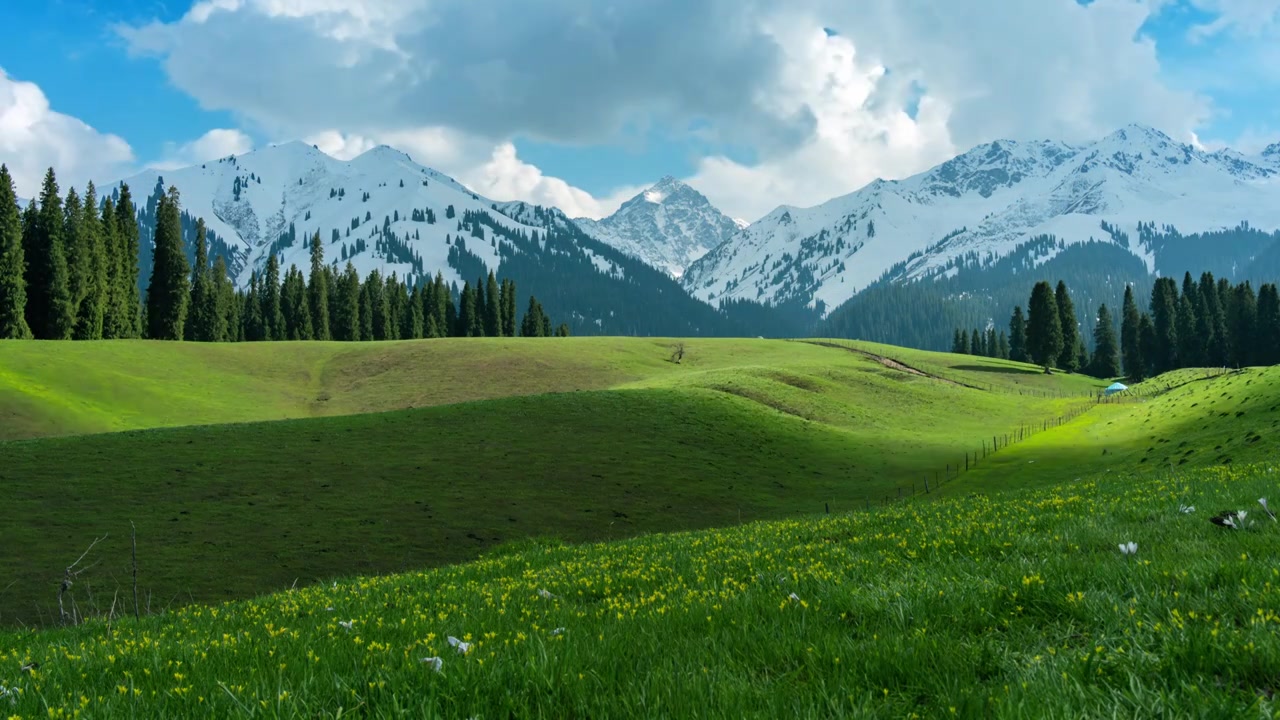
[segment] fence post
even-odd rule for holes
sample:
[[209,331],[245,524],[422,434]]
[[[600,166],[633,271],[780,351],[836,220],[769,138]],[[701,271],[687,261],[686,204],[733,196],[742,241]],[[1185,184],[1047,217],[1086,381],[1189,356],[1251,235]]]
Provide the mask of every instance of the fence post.
[[924,479],[924,487],[926,494],[930,494],[930,489],[927,480],[927,475]]

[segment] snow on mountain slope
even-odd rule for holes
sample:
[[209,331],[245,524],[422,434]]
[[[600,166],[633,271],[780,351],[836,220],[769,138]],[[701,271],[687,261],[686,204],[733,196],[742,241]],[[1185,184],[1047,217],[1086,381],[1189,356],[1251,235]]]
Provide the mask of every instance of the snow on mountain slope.
[[1109,237],[1100,227],[1105,220],[1130,236],[1130,251],[1153,264],[1136,242],[1139,221],[1173,225],[1184,234],[1233,227],[1243,221],[1260,229],[1280,229],[1280,143],[1251,158],[1232,151],[1205,152],[1176,142],[1152,128],[1130,125],[1085,147],[1050,141],[1020,142],[1002,140],[979,146],[928,171],[899,181],[876,181],[855,192],[811,208],[780,207],[693,264],[681,280],[691,292],[710,303],[728,297],[772,303],[801,302],[831,310],[902,262],[901,279],[917,279],[943,274],[954,259],[970,254],[993,259],[1009,254],[1020,242],[1042,234],[1054,234],[1068,244]]
[[741,228],[740,224],[719,211],[703,195],[687,185],[669,176],[626,202],[613,215],[598,221],[586,218],[575,219],[578,226],[589,235],[678,278],[689,265],[723,242]]
[[[413,162],[407,155],[384,146],[372,149],[347,163],[333,158],[310,145],[293,142],[174,171],[148,171],[127,180],[139,205],[159,186],[179,188],[182,210],[199,217],[233,249],[237,256],[231,267],[240,286],[247,285],[251,272],[263,269],[272,251],[280,254],[282,267],[309,268],[309,238],[318,230],[324,244],[326,262],[342,265],[349,259],[363,276],[375,269],[386,275],[395,272],[402,278],[443,272],[446,280],[461,283],[464,279],[449,265],[449,252],[465,232],[459,229],[464,212],[486,212],[504,227],[529,232],[546,225],[527,207],[518,221],[503,213],[524,204],[497,203],[477,195],[449,177]],[[500,266],[496,241],[465,237],[465,246],[491,269]]]

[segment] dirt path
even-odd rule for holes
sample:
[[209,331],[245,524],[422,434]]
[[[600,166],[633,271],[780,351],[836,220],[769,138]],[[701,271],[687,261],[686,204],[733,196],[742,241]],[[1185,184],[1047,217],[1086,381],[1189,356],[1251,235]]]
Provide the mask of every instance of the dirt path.
[[817,341],[806,341],[815,345],[848,351],[874,360],[886,367],[903,372],[932,379],[955,386],[964,387],[972,389],[985,389],[976,386],[970,385],[929,373],[907,365],[894,359],[857,348],[845,346],[833,343]]

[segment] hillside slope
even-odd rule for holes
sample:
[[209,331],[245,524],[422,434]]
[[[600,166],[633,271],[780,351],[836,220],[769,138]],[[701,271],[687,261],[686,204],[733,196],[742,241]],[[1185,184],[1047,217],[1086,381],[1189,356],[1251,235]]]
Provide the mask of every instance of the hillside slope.
[[[1117,474],[994,499],[978,495],[930,504],[901,504],[882,510],[575,547],[536,545],[462,566],[310,586],[220,607],[190,607],[136,624],[130,617],[47,633],[0,634],[0,685],[13,693],[7,711],[20,717],[88,715],[168,718],[197,714],[224,717],[455,716],[742,717],[1271,717],[1277,712],[1275,679],[1280,676],[1280,603],[1272,558],[1279,531],[1254,500],[1276,490],[1274,469],[1200,470],[1177,479]],[[1214,509],[1246,510],[1257,522],[1245,531],[1225,530],[1206,521]],[[1138,553],[1127,558],[1116,548],[1130,541]]]

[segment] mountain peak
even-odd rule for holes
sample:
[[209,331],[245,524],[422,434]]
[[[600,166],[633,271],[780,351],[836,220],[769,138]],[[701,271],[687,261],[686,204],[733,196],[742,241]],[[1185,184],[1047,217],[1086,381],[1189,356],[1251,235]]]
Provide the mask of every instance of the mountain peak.
[[1280,142],[1274,143],[1262,150],[1261,156],[1267,158],[1273,158],[1280,159]]

